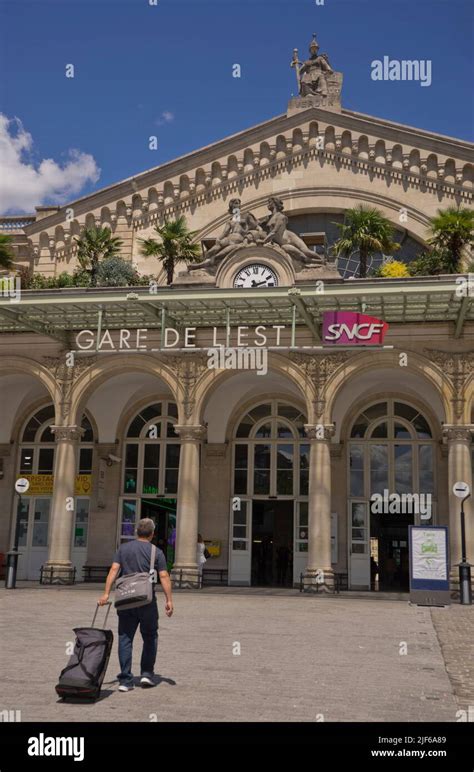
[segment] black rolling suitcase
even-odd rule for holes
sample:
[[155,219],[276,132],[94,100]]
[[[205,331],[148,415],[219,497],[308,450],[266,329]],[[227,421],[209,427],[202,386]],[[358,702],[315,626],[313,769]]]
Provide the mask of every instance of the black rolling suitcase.
[[[67,665],[60,673],[59,681],[55,688],[58,695],[63,699],[98,700],[109,660],[113,642],[113,632],[109,630],[94,628],[99,604],[97,605],[91,627],[73,628],[76,635],[75,647]],[[109,601],[104,623],[105,628],[111,604]]]

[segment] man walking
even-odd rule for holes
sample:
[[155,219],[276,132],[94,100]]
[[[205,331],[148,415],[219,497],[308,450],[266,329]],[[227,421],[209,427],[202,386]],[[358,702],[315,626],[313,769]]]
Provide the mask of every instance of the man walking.
[[[158,609],[156,596],[154,593],[154,599],[147,605],[117,612],[119,620],[118,630],[119,634],[119,658],[121,670],[118,679],[120,683],[119,691],[126,692],[133,688],[132,660],[133,640],[139,625],[143,641],[140,685],[144,688],[154,686],[154,669],[157,652],[158,636]],[[150,569],[152,543],[155,527],[154,521],[148,517],[139,521],[137,529],[137,538],[121,545],[115,555],[106,580],[104,595],[98,601],[101,606],[108,602],[112,586],[120,571],[123,575],[135,573],[148,573]],[[173,610],[171,582],[164,553],[157,547],[154,570],[155,568],[166,598],[165,610],[166,616],[171,617]]]

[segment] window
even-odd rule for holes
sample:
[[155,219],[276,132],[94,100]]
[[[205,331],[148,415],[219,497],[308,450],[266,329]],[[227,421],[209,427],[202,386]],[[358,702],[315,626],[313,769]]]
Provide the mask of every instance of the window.
[[[305,417],[299,408],[278,400],[272,400],[271,402],[260,404],[249,410],[240,420],[235,432],[236,441],[234,445],[234,494],[257,496],[307,496],[309,481],[309,454],[310,448],[304,433]],[[307,442],[302,442],[303,437]]]
[[349,476],[348,483],[350,496],[367,500],[374,494],[383,494],[384,490],[398,494],[423,493],[435,494],[434,472],[435,444],[429,422],[415,407],[397,400],[390,399],[370,406],[362,411],[353,422],[348,450]]
[[177,406],[172,402],[165,401],[144,407],[131,421],[126,432],[125,456],[122,491],[127,496],[134,494],[153,497],[177,493],[180,451],[179,438],[175,431],[177,420]]

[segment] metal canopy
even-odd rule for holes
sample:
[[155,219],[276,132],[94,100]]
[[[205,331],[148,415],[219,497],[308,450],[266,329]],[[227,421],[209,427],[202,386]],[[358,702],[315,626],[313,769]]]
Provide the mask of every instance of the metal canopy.
[[[13,302],[9,297],[0,296],[0,333],[34,332],[62,340],[68,332],[84,329],[97,330],[100,311],[102,328],[159,328],[163,325],[178,327],[225,327],[228,322],[232,325],[265,325],[280,324],[291,325],[295,317],[296,324],[306,326],[314,337],[323,312],[327,310],[338,310],[362,312],[392,323],[454,322],[454,335],[459,338],[466,322],[474,320],[474,287],[464,297],[460,291],[459,276],[380,280],[343,280],[323,283],[323,291],[313,285],[254,289],[182,288],[159,287],[157,294],[150,292],[148,287],[87,289],[75,288],[53,290],[23,291],[19,302]],[[463,274],[467,286],[468,276]]]

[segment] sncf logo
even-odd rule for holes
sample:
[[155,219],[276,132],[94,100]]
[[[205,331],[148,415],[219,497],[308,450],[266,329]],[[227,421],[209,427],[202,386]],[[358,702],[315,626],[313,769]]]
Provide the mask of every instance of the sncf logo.
[[389,325],[380,319],[363,314],[351,312],[334,312],[330,311],[323,314],[323,343],[346,345],[379,345],[383,343],[384,337]]

